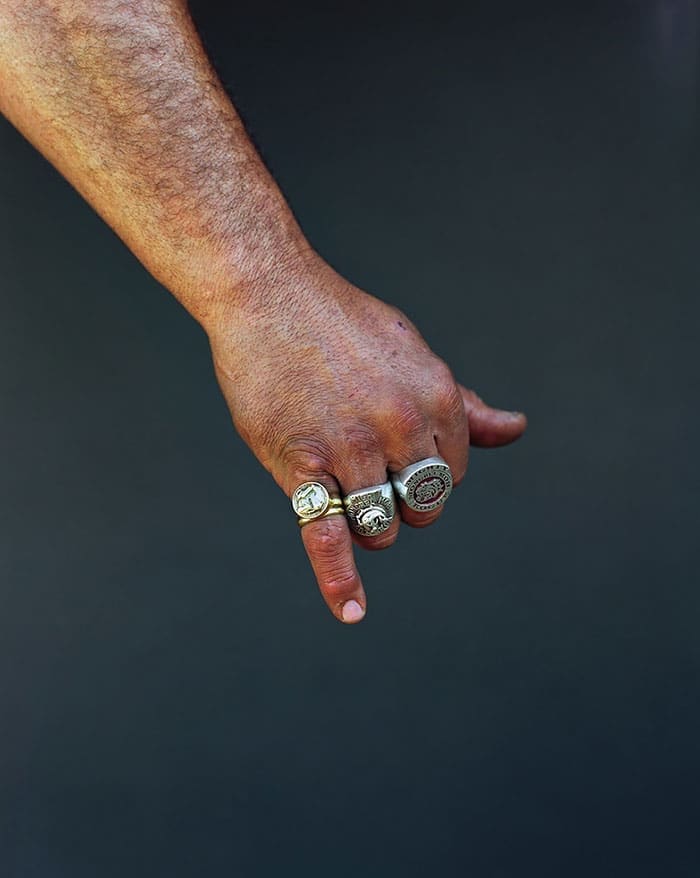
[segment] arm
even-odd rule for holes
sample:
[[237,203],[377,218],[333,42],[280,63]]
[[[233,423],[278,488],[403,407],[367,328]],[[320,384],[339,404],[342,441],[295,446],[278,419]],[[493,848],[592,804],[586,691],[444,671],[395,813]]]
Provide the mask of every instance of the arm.
[[182,0],[71,2],[57,0],[0,0],[0,110],[57,168],[95,208],[147,268],[203,323],[214,299],[232,297],[245,281],[281,258],[292,258],[305,247],[303,237],[280,193],[256,153],[207,59]]
[[[449,462],[457,481],[465,475],[470,434],[472,444],[499,445],[516,439],[525,429],[525,417],[491,409],[460,385],[401,313],[347,283],[314,253],[246,135],[241,122],[206,57],[183,0],[0,0],[0,109],[94,207],[148,269],[200,323],[210,338],[216,373],[237,429],[289,497],[300,482],[315,480],[343,493],[386,481],[386,473],[438,453]],[[337,618],[352,622],[363,616],[366,599],[352,556],[351,535],[343,516],[332,516],[305,526],[301,535],[325,599]],[[382,548],[396,540],[397,522],[380,537],[354,539],[369,548]],[[432,522],[438,513],[417,513],[402,507],[403,521],[419,527]]]

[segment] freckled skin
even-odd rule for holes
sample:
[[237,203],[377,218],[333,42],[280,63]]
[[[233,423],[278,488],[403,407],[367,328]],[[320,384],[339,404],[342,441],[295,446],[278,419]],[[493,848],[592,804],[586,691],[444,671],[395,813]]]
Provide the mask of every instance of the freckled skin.
[[[238,431],[289,497],[300,482],[319,481],[340,494],[386,481],[388,472],[437,453],[449,463],[457,483],[465,476],[469,444],[498,447],[519,437],[527,426],[523,415],[492,409],[458,383],[404,314],[344,280],[314,252],[249,140],[240,119],[206,57],[183,0],[0,0],[0,110],[56,167],[106,220],[147,269],[176,296],[209,335],[216,374]],[[379,536],[360,538],[352,535],[343,515],[315,521],[302,529],[302,538],[327,605],[338,619],[353,623],[363,618],[367,599],[353,560],[352,540],[367,548],[385,548],[395,541],[400,521]],[[432,523],[440,512],[416,513],[401,504],[402,521],[418,528]]]

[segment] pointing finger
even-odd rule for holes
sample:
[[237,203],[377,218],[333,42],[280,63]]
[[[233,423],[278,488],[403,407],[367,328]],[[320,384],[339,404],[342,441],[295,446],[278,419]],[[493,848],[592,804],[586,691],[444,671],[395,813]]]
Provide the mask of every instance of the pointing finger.
[[360,622],[366,611],[366,598],[362,583],[354,561],[350,531],[345,516],[335,515],[309,522],[302,529],[302,539],[323,597],[332,613],[341,621],[348,623]]

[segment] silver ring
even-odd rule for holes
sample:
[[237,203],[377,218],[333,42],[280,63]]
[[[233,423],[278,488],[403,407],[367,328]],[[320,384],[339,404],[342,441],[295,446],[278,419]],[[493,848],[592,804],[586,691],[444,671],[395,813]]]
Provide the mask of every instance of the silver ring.
[[369,537],[378,535],[386,531],[390,526],[395,515],[395,503],[392,485],[388,482],[383,484],[351,492],[343,498],[349,524],[353,531],[359,535]]
[[453,481],[450,469],[444,460],[438,457],[430,457],[409,465],[390,477],[396,494],[412,509],[421,512],[430,511],[439,507],[445,502],[451,492],[453,485]]

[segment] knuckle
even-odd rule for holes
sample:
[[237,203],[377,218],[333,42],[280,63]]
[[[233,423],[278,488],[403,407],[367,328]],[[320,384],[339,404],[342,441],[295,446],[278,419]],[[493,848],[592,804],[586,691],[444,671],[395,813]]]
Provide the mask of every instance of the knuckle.
[[328,598],[339,598],[355,591],[357,587],[357,576],[349,547],[345,545],[346,535],[342,529],[346,525],[329,520],[320,520],[304,528],[304,543],[317,575],[321,589]]
[[448,393],[438,400],[438,406],[437,419],[439,423],[447,425],[453,429],[461,432],[465,437],[466,443],[466,435],[467,419],[462,400],[456,389],[452,394]]
[[463,414],[463,403],[462,398],[451,370],[442,360],[437,362],[432,379],[432,386],[434,397],[438,410],[443,414],[449,417],[459,414]]
[[354,462],[363,463],[366,459],[380,454],[380,446],[375,432],[371,429],[360,426],[345,430],[342,441],[343,451],[341,458],[344,461],[350,460]]
[[337,565],[342,552],[341,535],[339,531],[333,527],[331,522],[326,520],[320,520],[307,526],[304,530],[305,543],[309,554],[313,556],[313,560],[323,565],[326,569],[332,565]]
[[313,478],[329,474],[332,455],[329,443],[320,437],[312,438],[296,438],[288,440],[284,445],[280,453],[280,457],[291,471],[300,476]]
[[286,468],[298,478],[311,480],[320,479],[325,476],[336,476],[341,471],[346,470],[349,462],[361,464],[368,460],[381,455],[379,440],[374,430],[359,423],[348,428],[341,429],[335,438],[319,436],[315,437],[296,438],[285,443],[280,456]]
[[385,533],[365,539],[361,542],[362,547],[372,551],[378,551],[386,549],[392,546],[396,541],[398,537],[398,531],[387,531]]
[[428,422],[426,415],[414,401],[394,401],[387,409],[387,420],[389,428],[392,434],[404,437],[410,437],[414,435],[421,435],[426,431]]
[[357,589],[357,580],[354,573],[339,571],[336,575],[324,578],[320,583],[321,590],[328,600],[332,602],[338,602],[347,597],[355,593]]
[[429,512],[406,512],[403,517],[406,524],[414,528],[420,529],[431,525],[442,515],[443,507],[437,509]]

